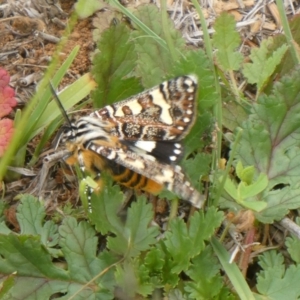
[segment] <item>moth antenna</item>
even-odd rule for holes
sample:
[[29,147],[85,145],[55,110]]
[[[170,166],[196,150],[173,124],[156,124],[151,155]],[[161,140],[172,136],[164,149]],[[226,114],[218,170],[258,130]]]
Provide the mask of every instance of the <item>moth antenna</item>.
[[50,88],[56,102],[65,120],[68,124],[71,130],[72,130],[72,125],[70,120],[57,94],[53,86],[52,82],[50,82]]

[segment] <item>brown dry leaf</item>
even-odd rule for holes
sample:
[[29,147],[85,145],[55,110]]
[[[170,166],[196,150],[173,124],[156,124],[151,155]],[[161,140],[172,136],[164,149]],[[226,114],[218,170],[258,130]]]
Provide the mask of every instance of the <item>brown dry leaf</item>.
[[218,15],[222,13],[224,11],[228,11],[236,9],[240,8],[239,7],[238,3],[234,0],[232,0],[227,2],[219,1],[214,2],[214,6],[215,11]]
[[254,6],[255,2],[256,1],[250,0],[245,0],[247,1],[243,1],[243,3],[245,6],[246,7],[250,7]]
[[275,23],[271,22],[265,22],[263,25],[263,29],[272,31],[276,30],[277,27]]
[[278,29],[282,26],[279,13],[277,6],[274,2],[267,4],[268,7],[270,12],[275,20]]
[[240,12],[236,10],[231,10],[233,11],[229,11],[230,14],[234,16],[235,21],[237,21],[237,22],[242,20],[243,16]]
[[244,211],[240,211],[235,218],[234,224],[235,222],[236,226],[236,229],[240,232],[245,232],[252,228],[253,228],[255,220],[255,216],[252,210],[246,210]]
[[254,34],[258,33],[261,29],[262,22],[260,16],[259,16],[256,21],[256,22],[250,25],[250,31],[253,35]]

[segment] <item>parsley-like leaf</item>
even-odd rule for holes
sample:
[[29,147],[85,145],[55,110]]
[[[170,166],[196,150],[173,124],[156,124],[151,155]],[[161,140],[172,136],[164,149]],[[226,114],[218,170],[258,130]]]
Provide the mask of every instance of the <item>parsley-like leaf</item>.
[[240,68],[243,58],[242,53],[235,51],[240,45],[240,37],[235,28],[236,23],[233,16],[227,13],[222,13],[217,19],[215,23],[214,28],[216,32],[213,36],[213,41],[214,45],[218,50],[216,54],[216,58],[219,65],[223,69],[228,70],[226,71],[233,70],[231,71],[237,70]]
[[94,62],[93,75],[99,87],[92,94],[95,107],[102,107],[108,104],[111,104],[117,101],[125,99],[130,96],[136,94],[142,90],[138,79],[133,77],[127,77],[134,69],[137,58],[136,53],[134,50],[134,45],[129,41],[130,35],[130,30],[123,24],[117,24],[116,26],[112,26],[102,34],[99,44],[100,53],[96,55]]
[[280,219],[286,214],[289,209],[293,209],[300,206],[300,192],[298,185],[300,178],[300,166],[299,162],[300,152],[299,148],[300,144],[300,101],[300,69],[295,69],[290,76],[283,77],[275,86],[272,92],[269,96],[263,95],[258,98],[257,104],[254,104],[249,120],[244,123],[242,136],[239,142],[237,153],[237,160],[241,160],[244,166],[254,166],[256,170],[255,177],[260,173],[266,174],[268,178],[268,186],[264,194],[259,196],[256,200],[262,199],[268,203],[267,207],[260,212],[256,214],[257,218],[264,222],[272,222]]
[[278,300],[285,299],[298,299],[300,296],[300,288],[299,284],[300,272],[300,265],[292,265],[285,270],[283,263],[283,256],[275,251],[271,251],[263,254],[260,258],[259,263],[263,269],[259,274],[257,278],[257,288],[260,293],[266,297],[270,299]]

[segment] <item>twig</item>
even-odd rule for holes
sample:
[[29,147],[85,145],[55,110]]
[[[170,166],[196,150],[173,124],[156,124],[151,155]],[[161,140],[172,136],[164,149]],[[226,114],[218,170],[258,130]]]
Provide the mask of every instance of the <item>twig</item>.
[[[296,223],[289,219],[290,218],[285,217],[278,223],[292,234],[296,235],[296,236],[300,241],[300,226],[296,224]],[[275,222],[274,226],[275,225],[277,227]]]
[[47,34],[41,31],[36,31],[35,33],[40,37],[43,39],[52,43],[56,43],[55,44],[60,42],[60,39],[56,37],[49,34]]

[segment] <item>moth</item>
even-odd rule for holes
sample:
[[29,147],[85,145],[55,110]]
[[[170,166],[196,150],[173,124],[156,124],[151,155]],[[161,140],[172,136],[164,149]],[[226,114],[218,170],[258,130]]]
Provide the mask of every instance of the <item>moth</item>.
[[96,180],[100,179],[102,170],[108,170],[115,181],[126,187],[141,190],[155,194],[159,193],[164,187],[173,192],[196,207],[201,208],[204,202],[204,196],[192,187],[178,163],[183,154],[182,139],[187,135],[194,123],[196,116],[197,77],[193,75],[187,75],[166,81],[157,86],[124,100],[95,111],[89,115],[80,118],[76,121],[65,124],[60,130],[56,144],[64,148],[65,155],[64,159],[70,165],[78,164],[82,170],[93,174]]

